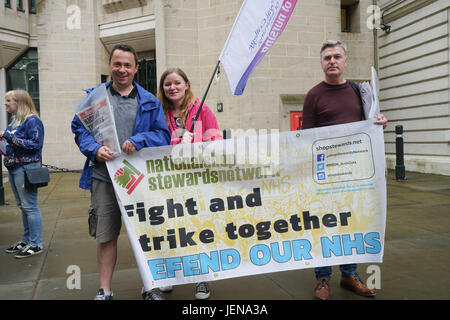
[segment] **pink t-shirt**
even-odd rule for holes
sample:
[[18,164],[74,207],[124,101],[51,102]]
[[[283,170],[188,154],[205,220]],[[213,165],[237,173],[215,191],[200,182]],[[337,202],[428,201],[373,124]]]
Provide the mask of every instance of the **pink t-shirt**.
[[[203,104],[199,117],[197,120],[193,131],[194,135],[192,143],[198,142],[202,142],[218,140],[222,140],[223,138],[219,129],[217,121],[213,113],[209,107],[205,104]],[[169,112],[168,118],[169,125],[168,125],[171,135],[171,145],[174,145],[180,143],[184,131],[178,129],[174,118],[172,112]],[[190,110],[186,120],[186,124],[185,128],[190,131],[193,121],[193,117],[195,117],[197,113],[201,103],[197,98],[193,105],[189,106]]]

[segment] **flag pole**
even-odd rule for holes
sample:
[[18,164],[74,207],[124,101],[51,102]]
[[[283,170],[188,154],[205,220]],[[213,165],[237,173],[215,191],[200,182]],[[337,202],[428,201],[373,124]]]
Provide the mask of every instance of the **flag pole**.
[[203,105],[210,88],[210,87],[220,65],[220,60],[218,60],[218,61],[215,68],[210,80],[207,88],[205,93],[203,97],[199,108],[196,115],[193,119],[193,122],[189,132],[193,132],[196,122],[197,121],[201,111]]

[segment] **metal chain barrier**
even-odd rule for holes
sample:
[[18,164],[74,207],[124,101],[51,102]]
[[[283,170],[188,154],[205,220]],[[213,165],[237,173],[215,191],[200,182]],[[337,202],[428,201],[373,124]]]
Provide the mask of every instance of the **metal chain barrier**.
[[83,170],[79,169],[75,170],[64,168],[62,168],[46,164],[42,164],[43,167],[47,167],[48,168],[50,172],[55,173],[61,173],[66,172],[79,173]]

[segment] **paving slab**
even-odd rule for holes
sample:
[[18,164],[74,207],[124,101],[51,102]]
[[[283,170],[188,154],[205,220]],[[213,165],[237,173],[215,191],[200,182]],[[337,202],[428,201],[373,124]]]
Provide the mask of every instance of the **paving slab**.
[[[95,240],[88,235],[87,210],[90,204],[90,192],[78,188],[79,173],[52,173],[49,186],[39,190],[39,202],[43,217],[43,237],[45,249],[40,256],[19,260],[4,252],[7,247],[19,239],[23,231],[20,212],[16,205],[8,182],[4,184],[6,205],[0,207],[0,300],[91,300],[98,289],[97,248]],[[387,178],[387,220],[383,264],[360,264],[357,269],[363,280],[367,281],[371,275],[371,268],[379,268],[381,276],[376,298],[372,299],[357,296],[339,287],[339,269],[334,265],[331,281],[332,298],[336,300],[357,300],[361,301],[388,300],[450,300],[450,210],[450,177],[408,172],[406,181],[396,181],[394,172],[389,170]],[[303,269],[228,279],[209,282],[212,290],[211,300],[311,300],[315,281],[313,269]],[[140,300],[142,284],[126,231],[123,226],[119,240],[119,255],[113,279],[113,289],[117,300]],[[167,300],[193,300],[195,283],[175,286],[173,292],[162,294]],[[80,272],[80,288],[73,288],[71,268],[78,267]]]

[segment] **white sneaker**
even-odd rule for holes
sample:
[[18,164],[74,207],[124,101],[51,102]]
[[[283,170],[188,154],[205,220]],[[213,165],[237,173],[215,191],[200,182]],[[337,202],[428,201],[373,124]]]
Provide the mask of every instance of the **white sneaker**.
[[106,295],[104,289],[100,288],[94,299],[95,300],[114,300],[113,294],[112,290],[109,295]]
[[166,292],[164,293],[171,292],[173,290],[173,286],[161,286],[163,287],[159,287],[159,290],[162,292]]

